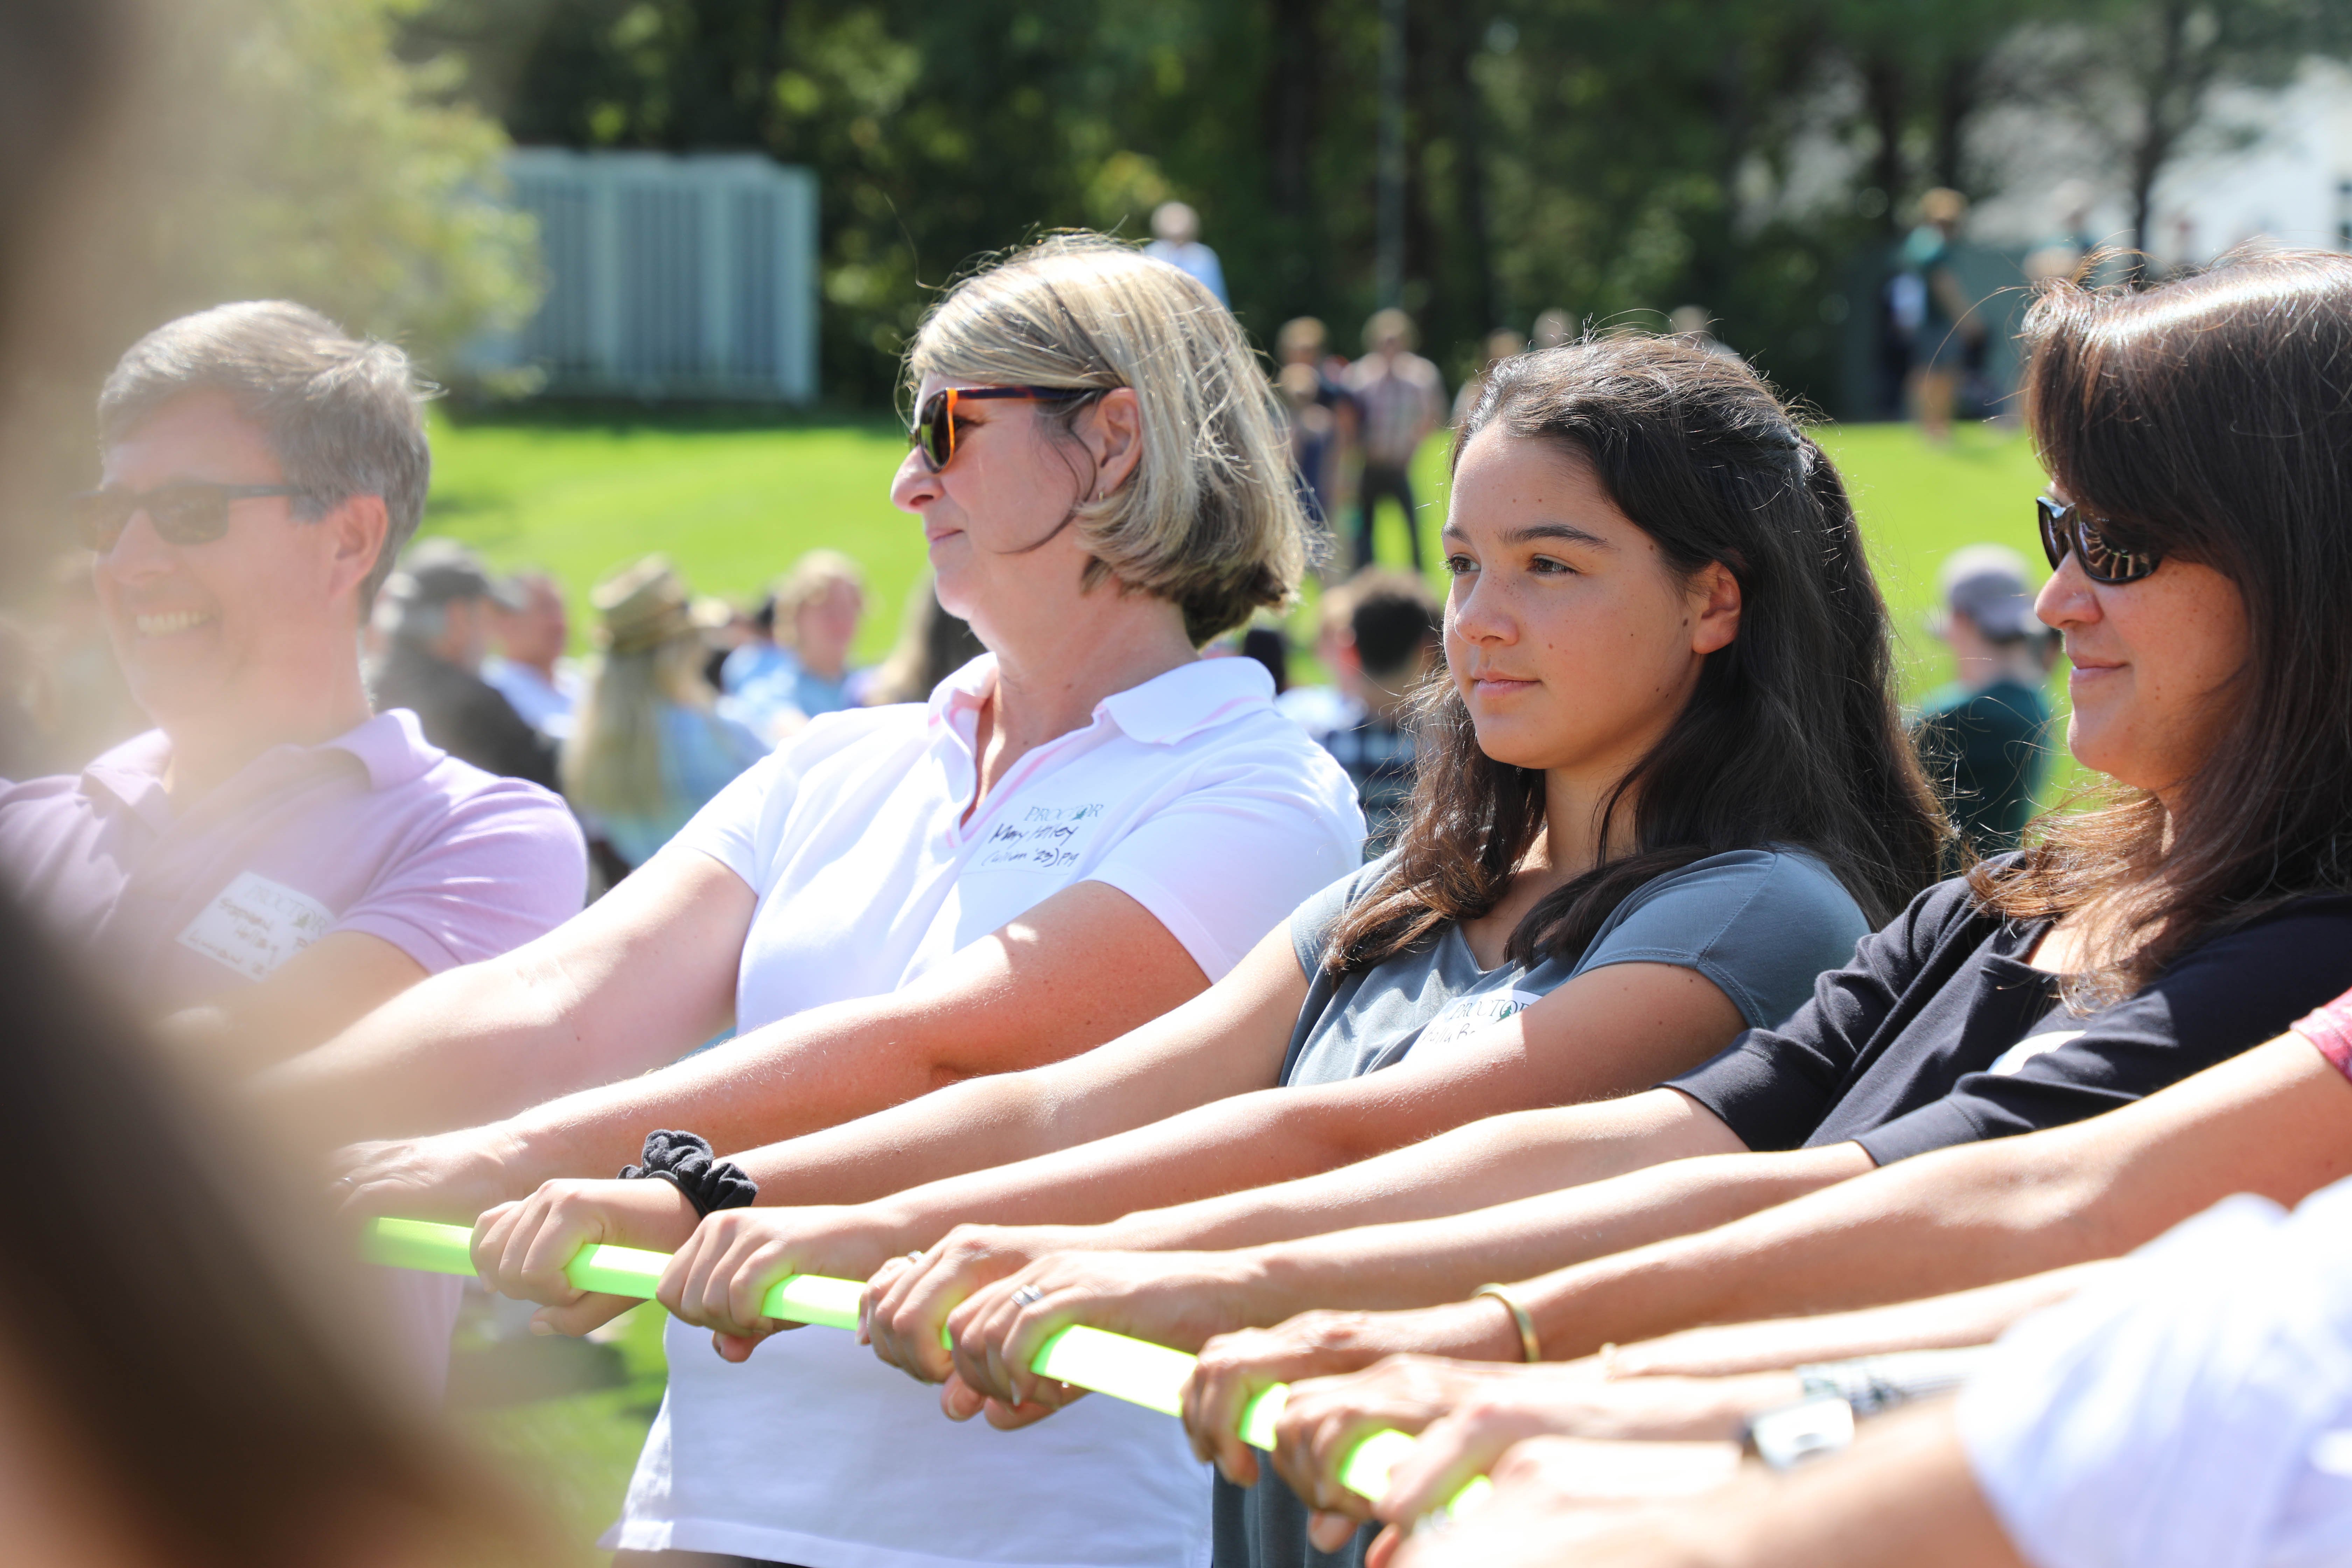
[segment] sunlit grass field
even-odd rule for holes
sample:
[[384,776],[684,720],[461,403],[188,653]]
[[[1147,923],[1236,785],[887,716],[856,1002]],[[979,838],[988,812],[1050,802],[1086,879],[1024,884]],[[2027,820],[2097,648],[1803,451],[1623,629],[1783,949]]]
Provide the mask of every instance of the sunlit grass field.
[[[873,613],[859,641],[860,660],[877,659],[894,637],[900,605],[924,563],[919,527],[887,502],[889,478],[906,449],[903,433],[884,419],[782,422],[754,415],[609,417],[554,412],[503,421],[439,418],[433,430],[436,468],[425,528],[470,542],[499,567],[543,566],[565,582],[573,608],[575,644],[586,647],[588,590],[595,579],[652,550],[666,552],[698,591],[749,599],[804,550],[839,548],[862,562],[869,576]],[[1926,629],[1943,557],[1966,543],[1998,541],[2038,558],[2030,503],[2042,478],[2023,437],[1984,427],[1964,428],[1951,447],[1931,447],[1906,426],[1830,428],[1820,435],[1851,485],[1874,563],[1897,624],[1906,702],[1949,677],[1949,660]],[[604,1561],[586,1545],[614,1517],[661,1386],[660,1312],[648,1305],[625,1319],[604,1364],[614,1384],[585,1392],[478,1410],[467,1416],[485,1443],[517,1460],[521,1477],[570,1528],[583,1563]],[[1425,559],[1434,570],[1445,492],[1446,447],[1440,437],[1416,463]],[[1393,510],[1381,520],[1381,556],[1402,564],[1406,546]],[[1292,620],[1294,644],[1310,642],[1313,586]],[[2046,798],[2063,789],[2071,772],[2062,755]]]
[[[541,565],[565,581],[574,607],[575,637],[585,647],[588,591],[595,579],[650,551],[665,551],[698,592],[750,598],[803,552],[821,545],[845,550],[868,571],[875,610],[860,640],[860,658],[878,658],[894,635],[900,605],[924,563],[919,527],[887,500],[890,476],[906,449],[902,432],[883,418],[780,423],[751,415],[619,418],[556,412],[520,420],[436,419],[434,430],[436,469],[425,529],[468,541],[499,566]],[[1850,480],[1879,576],[1904,631],[1907,696],[1947,678],[1948,663],[1924,628],[1942,557],[1965,543],[1997,540],[2035,555],[2030,504],[2042,475],[2023,437],[1980,427],[1963,428],[1951,447],[1932,448],[1906,426],[1825,428],[1822,438]],[[1433,564],[1445,497],[1446,438],[1431,441],[1416,465],[1425,557]],[[1391,509],[1381,521],[1381,557],[1403,563],[1404,539]]]

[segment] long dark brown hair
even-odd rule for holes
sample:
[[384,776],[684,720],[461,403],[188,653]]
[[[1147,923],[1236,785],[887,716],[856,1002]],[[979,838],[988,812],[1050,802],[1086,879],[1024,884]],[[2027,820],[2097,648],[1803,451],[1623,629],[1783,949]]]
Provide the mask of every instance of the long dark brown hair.
[[[1672,569],[1686,577],[1719,562],[1738,578],[1744,605],[1736,639],[1706,658],[1695,691],[1664,736],[1613,789],[1599,825],[1604,845],[1621,811],[1630,811],[1633,847],[1549,893],[1515,929],[1507,950],[1519,963],[1578,954],[1624,896],[1660,874],[1710,855],[1777,844],[1811,851],[1833,870],[1874,924],[1884,923],[1934,877],[1947,829],[1898,720],[1887,619],[1840,474],[1765,383],[1743,363],[1669,339],[1621,334],[1504,361],[1456,434],[1454,456],[1490,424],[1587,463],[1620,510],[1652,537]],[[1444,924],[1473,919],[1493,908],[1545,825],[1545,774],[1488,758],[1453,682],[1439,675],[1423,692],[1416,733],[1420,759],[1410,816],[1389,872],[1345,917],[1330,950],[1335,969],[1364,968],[1429,941]]]
[[2203,564],[2230,578],[2244,600],[2249,642],[2243,666],[2221,699],[2228,713],[2216,744],[2179,791],[2173,816],[2147,792],[2116,786],[2105,806],[2051,822],[2022,858],[1972,872],[1977,893],[2007,916],[2048,919],[2096,903],[2115,922],[2094,967],[2069,981],[2069,999],[2084,1007],[2136,992],[2188,943],[2305,895],[2352,890],[2352,258],[2324,251],[2236,256],[2205,273],[2142,291],[2055,283],[2045,289],[2025,320],[2027,416],[2045,468],[2117,543]]

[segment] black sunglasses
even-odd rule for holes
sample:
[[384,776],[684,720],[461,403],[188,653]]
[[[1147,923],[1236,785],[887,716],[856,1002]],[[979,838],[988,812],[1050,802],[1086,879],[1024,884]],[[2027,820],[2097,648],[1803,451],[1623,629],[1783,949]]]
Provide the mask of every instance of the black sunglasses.
[[293,497],[307,494],[301,488],[284,485],[235,485],[181,480],[142,492],[111,487],[77,495],[69,501],[71,521],[80,543],[100,555],[110,552],[136,513],[145,510],[159,538],[178,546],[216,542],[226,531],[230,505],[237,500],[265,497]]
[[2055,572],[2071,551],[2087,578],[2105,586],[2125,584],[2146,579],[2160,566],[2163,556],[2157,551],[2123,549],[2110,542],[2100,531],[2100,525],[2073,503],[2063,503],[2044,495],[2035,500],[2042,543],[2052,569]]
[[1098,395],[1100,388],[1059,388],[1021,385],[943,389],[924,399],[909,430],[909,445],[921,451],[930,470],[939,471],[951,459],[955,447],[955,409],[963,401],[1004,400],[1048,402],[1078,400]]

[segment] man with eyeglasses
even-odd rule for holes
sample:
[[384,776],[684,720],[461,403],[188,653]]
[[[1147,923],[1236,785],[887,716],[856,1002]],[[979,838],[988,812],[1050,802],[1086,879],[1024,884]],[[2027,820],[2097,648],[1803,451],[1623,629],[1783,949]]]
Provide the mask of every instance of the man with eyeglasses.
[[109,634],[132,693],[155,727],[70,774],[0,784],[0,875],[197,1063],[235,1077],[300,1052],[432,973],[499,954],[548,931],[582,907],[585,850],[572,815],[545,789],[487,773],[427,743],[412,712],[373,712],[361,673],[359,632],[401,546],[418,526],[430,468],[418,389],[404,354],[386,344],[353,339],[316,311],[281,301],[228,305],[167,323],[127,352],[100,395],[103,480],[73,506]]

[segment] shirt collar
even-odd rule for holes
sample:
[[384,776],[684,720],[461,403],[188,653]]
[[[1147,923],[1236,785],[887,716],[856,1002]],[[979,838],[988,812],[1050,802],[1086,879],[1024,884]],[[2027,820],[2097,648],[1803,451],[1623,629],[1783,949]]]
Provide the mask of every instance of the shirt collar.
[[[1233,657],[1196,659],[1102,700],[1094,710],[1097,720],[1107,718],[1129,738],[1150,744],[1172,744],[1231,721],[1250,709],[1270,707],[1275,693],[1271,675],[1254,658]],[[956,720],[983,705],[996,686],[996,665],[993,654],[982,654],[950,676],[934,689],[929,704],[932,722],[955,727]]]
[[1148,743],[1171,745],[1232,721],[1252,708],[1270,708],[1275,692],[1271,673],[1254,658],[1234,656],[1196,659],[1103,700],[1095,711],[1110,719],[1130,738]]
[[[333,753],[348,755],[366,772],[371,791],[381,791],[415,780],[446,754],[425,741],[415,714],[402,708],[381,712],[342,735],[316,745],[281,744],[265,752],[238,774],[239,779]],[[168,735],[158,728],[118,745],[86,765],[81,774],[85,788],[100,788],[142,816],[171,813],[163,782],[173,752]]]

